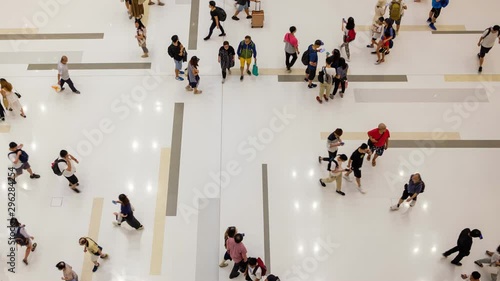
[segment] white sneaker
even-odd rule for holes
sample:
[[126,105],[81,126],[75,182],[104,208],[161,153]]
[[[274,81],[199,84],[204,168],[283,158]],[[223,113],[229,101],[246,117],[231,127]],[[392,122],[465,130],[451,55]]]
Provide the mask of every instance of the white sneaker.
[[346,181],[351,182],[352,182],[352,179],[348,176],[344,175],[343,177]]
[[390,207],[390,210],[393,211],[399,210],[399,207],[396,205],[394,205]]
[[122,224],[117,221],[113,221],[112,223],[116,226],[120,226]]
[[411,207],[415,206],[416,202],[415,200],[412,200],[410,204],[410,208]]
[[224,261],[222,261],[219,265],[219,267],[222,267],[220,268],[225,267],[229,265]]
[[359,189],[359,191],[363,194],[367,193],[366,192],[361,186],[357,188]]

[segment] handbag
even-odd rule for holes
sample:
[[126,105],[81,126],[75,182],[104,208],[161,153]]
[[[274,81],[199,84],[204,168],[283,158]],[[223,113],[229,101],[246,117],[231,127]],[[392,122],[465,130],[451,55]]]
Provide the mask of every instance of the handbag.
[[258,67],[255,63],[253,66],[252,73],[253,75],[258,76],[259,74]]

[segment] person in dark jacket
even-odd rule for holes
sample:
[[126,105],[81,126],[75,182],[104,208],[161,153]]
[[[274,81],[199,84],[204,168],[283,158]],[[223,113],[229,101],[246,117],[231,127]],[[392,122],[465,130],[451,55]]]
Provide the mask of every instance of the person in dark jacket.
[[410,179],[408,183],[409,184],[405,184],[403,193],[397,204],[393,206],[391,206],[391,210],[394,211],[399,210],[400,205],[406,200],[407,202],[411,202],[409,207],[413,207],[416,203],[417,197],[419,193],[422,193],[425,187],[425,183],[423,182],[420,174],[418,173],[414,173],[416,174],[411,175]]
[[116,225],[119,226],[121,225],[121,221],[126,221],[129,225],[137,230],[141,230],[144,228],[142,224],[136,219],[133,213],[134,209],[131,204],[128,198],[125,194],[120,194],[117,201],[113,201],[113,203],[117,203],[121,204],[121,208],[120,213],[116,212],[113,213],[117,219],[117,221],[112,222]]
[[229,41],[224,41],[222,47],[220,47],[218,55],[218,62],[220,63],[222,71],[222,83],[224,83],[227,75],[226,70],[231,74],[231,69],[229,68],[234,67],[235,63],[234,58],[235,60],[235,51],[233,47],[229,45]]
[[443,257],[447,257],[455,252],[459,252],[457,256],[451,261],[451,263],[458,266],[462,265],[460,262],[462,258],[469,255],[471,247],[473,242],[473,238],[478,238],[482,239],[483,238],[480,230],[476,229],[472,230],[472,232],[469,228],[465,228],[460,234],[457,241],[457,244],[458,245],[443,253]]

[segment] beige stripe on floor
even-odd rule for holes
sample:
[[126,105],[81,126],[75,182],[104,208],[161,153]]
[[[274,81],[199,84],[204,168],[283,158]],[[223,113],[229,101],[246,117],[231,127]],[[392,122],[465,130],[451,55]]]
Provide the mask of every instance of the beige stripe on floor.
[[[400,28],[400,31],[433,31],[427,26],[429,25],[406,25],[402,24]],[[436,25],[437,30],[442,31],[464,31],[466,30],[465,25]],[[366,25],[356,25],[356,30],[359,31],[371,31],[372,26]]]
[[[93,201],[92,208],[89,225],[89,228],[87,236],[91,238],[99,244],[99,234],[102,216],[103,206],[104,202],[104,198],[94,198]],[[89,253],[84,253],[84,259],[81,276],[81,281],[91,281],[93,277],[93,271],[92,273],[93,264],[90,258]]]
[[0,125],[0,133],[9,133],[11,128],[11,126],[7,124],[2,124],[4,125]]
[[444,75],[444,78],[445,82],[499,82],[500,80],[500,74],[479,74],[481,75],[476,74],[454,75],[450,74],[448,75]]
[[[390,140],[431,140],[435,139],[444,140],[461,140],[459,132],[440,132],[436,133],[430,132],[390,132],[391,136]],[[361,140],[365,141],[368,139],[367,132],[344,132],[341,138],[343,140]],[[331,133],[332,132],[321,132],[320,136],[322,140],[326,140]]]
[[143,5],[144,7],[144,12],[143,16],[141,20],[142,22],[146,27],[146,28],[148,27],[149,13],[149,9],[148,0],[146,0]]
[[39,29],[37,28],[12,28],[10,29],[0,29],[0,34],[35,34],[39,32]]
[[152,250],[150,268],[150,275],[160,275],[163,262],[163,254],[165,230],[166,216],[167,203],[170,162],[170,156],[171,152],[170,148],[162,148],[160,158],[159,176],[158,183],[157,196],[155,213],[153,233]]

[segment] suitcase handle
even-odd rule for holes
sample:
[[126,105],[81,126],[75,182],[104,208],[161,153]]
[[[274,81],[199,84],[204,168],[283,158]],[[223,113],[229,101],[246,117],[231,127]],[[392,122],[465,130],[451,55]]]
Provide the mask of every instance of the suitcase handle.
[[255,1],[255,10],[257,11],[261,11],[261,1]]

